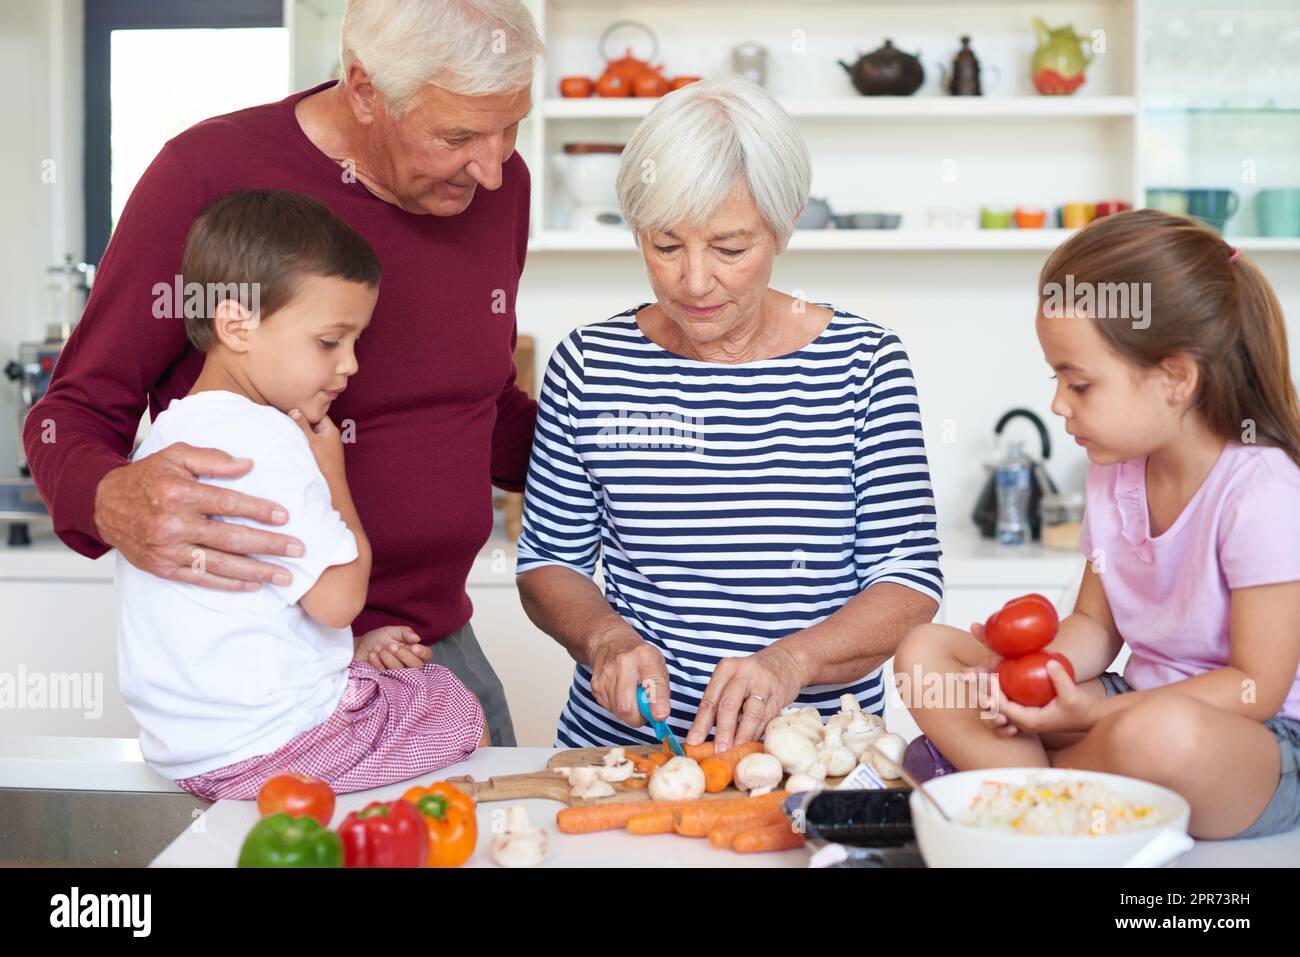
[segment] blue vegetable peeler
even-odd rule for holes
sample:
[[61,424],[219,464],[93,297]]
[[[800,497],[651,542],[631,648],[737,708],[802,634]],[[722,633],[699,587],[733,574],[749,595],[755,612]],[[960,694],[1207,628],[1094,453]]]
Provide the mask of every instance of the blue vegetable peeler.
[[678,756],[686,756],[684,750],[666,722],[658,721],[652,717],[649,701],[643,684],[637,688],[637,703],[641,714],[653,728],[659,741],[668,740],[670,749]]

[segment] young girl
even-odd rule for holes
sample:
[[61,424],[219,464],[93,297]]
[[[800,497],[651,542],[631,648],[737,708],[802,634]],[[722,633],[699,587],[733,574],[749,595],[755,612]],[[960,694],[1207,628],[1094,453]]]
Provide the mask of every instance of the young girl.
[[[1043,708],[1017,706],[998,691],[933,708],[907,701],[931,745],[959,770],[1001,766],[1055,766],[1120,773],[1161,784],[1183,795],[1191,805],[1190,833],[1201,839],[1262,836],[1300,826],[1300,408],[1290,374],[1283,311],[1261,272],[1219,236],[1186,219],[1139,209],[1098,220],[1057,249],[1042,269],[1037,334],[1057,384],[1052,407],[1090,458],[1082,550],[1088,561],[1075,607],[1048,648],[1071,661],[1075,681],[1056,663],[1049,667],[1057,697]],[[910,633],[896,653],[895,674],[992,672],[1001,659],[983,644],[983,630],[928,625]],[[1052,294],[1066,285],[1108,294],[1115,282],[1146,298],[1145,315],[1111,316],[1098,305],[1061,317]],[[1132,654],[1123,676],[1105,671],[1126,641]],[[996,717],[981,717],[983,705],[995,705]]]

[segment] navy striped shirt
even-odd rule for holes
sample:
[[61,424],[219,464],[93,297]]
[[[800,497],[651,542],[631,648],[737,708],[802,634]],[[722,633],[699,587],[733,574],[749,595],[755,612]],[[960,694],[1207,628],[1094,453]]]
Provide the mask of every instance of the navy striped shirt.
[[[517,571],[557,563],[593,578],[602,553],[606,599],[621,616],[663,655],[669,675],[674,733],[685,735],[718,660],[747,655],[821,621],[875,582],[897,582],[940,601],[942,588],[934,504],[915,385],[907,354],[895,333],[873,322],[839,310],[819,338],[789,355],[738,364],[711,363],[673,355],[644,336],[635,318],[643,306],[574,331],[556,349],[546,369],[528,479]],[[590,689],[591,670],[579,664],[557,730],[556,746],[579,747],[655,742],[650,727],[630,728],[598,704]],[[884,710],[880,668],[854,683],[806,687],[795,703],[833,714],[843,693],[852,693],[868,712]]]

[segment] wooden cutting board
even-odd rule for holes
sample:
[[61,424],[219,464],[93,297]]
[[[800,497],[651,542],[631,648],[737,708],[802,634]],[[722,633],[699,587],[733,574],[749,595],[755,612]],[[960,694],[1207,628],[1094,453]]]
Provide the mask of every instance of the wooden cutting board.
[[[453,777],[446,780],[467,792],[477,803],[531,799],[553,800],[572,806],[649,800],[647,788],[627,788],[622,782],[612,784],[616,794],[597,799],[578,799],[571,796],[567,779],[552,769],[602,764],[604,756],[613,748],[600,747],[594,748],[558,750],[547,762],[546,770],[493,777],[480,781],[469,776]],[[625,746],[625,752],[647,755],[661,749],[658,745]],[[708,798],[732,798],[741,796],[745,793],[730,786],[723,791],[704,795]],[[834,788],[844,778],[827,778],[827,787]],[[901,782],[888,782],[890,786],[906,786]]]

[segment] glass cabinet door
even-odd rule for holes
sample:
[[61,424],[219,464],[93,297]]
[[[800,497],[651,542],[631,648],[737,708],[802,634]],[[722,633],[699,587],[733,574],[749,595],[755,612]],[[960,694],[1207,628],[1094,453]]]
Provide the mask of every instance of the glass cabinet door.
[[1140,96],[1142,105],[1140,173],[1148,205],[1201,218],[1228,236],[1294,239],[1300,250],[1300,3],[1289,0],[1147,0],[1143,17]]

